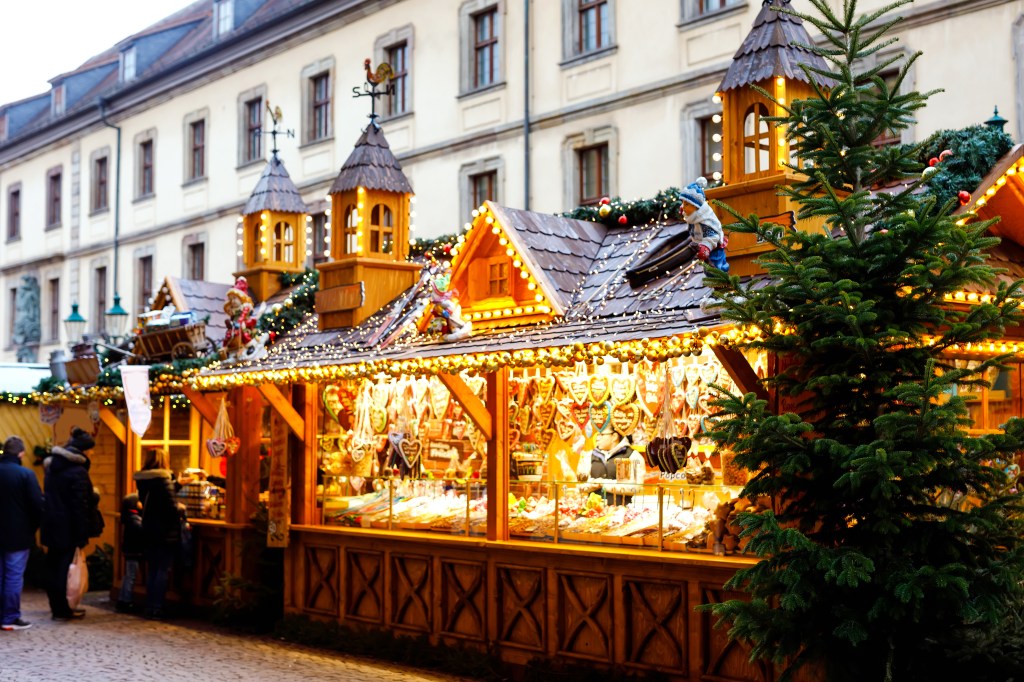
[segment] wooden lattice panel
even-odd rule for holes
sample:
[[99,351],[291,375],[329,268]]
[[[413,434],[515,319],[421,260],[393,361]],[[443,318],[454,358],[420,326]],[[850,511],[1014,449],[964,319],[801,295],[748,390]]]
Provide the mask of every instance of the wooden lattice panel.
[[200,597],[211,601],[217,597],[216,590],[220,585],[220,581],[225,569],[225,539],[223,535],[215,537],[203,533],[198,545],[196,574],[198,578],[197,592]]
[[305,578],[304,583],[305,591],[303,600],[304,608],[308,611],[325,614],[337,615],[339,604],[338,576],[339,552],[337,547],[306,545],[305,550]]
[[[751,663],[749,659],[749,648],[738,642],[729,640],[727,628],[714,628],[716,619],[711,613],[704,611],[700,615],[702,651],[702,672],[701,679],[716,682],[771,682],[772,677],[769,665]],[[712,604],[738,597],[738,593],[730,593],[714,587],[702,586],[701,591],[702,604]]]
[[487,568],[485,563],[441,560],[441,631],[445,634],[480,641],[486,640],[487,591],[486,586]]
[[612,620],[612,576],[605,574],[557,573],[558,610],[557,619],[558,651],[565,655],[596,661],[606,662],[611,660],[614,631]]
[[688,668],[687,643],[687,622],[689,615],[686,584],[657,582],[627,578],[623,582],[624,627],[625,635],[625,659],[628,665],[678,674],[685,673]]
[[390,624],[395,627],[427,633],[431,632],[431,606],[432,602],[431,561],[430,556],[406,554],[392,554],[390,568],[391,613]]
[[547,599],[544,587],[544,570],[537,568],[529,568],[505,565],[497,565],[497,576],[498,640],[503,644],[539,652],[543,651],[547,633],[546,628]]
[[374,623],[384,623],[384,558],[382,552],[347,550],[345,554],[346,567],[345,594],[345,618]]

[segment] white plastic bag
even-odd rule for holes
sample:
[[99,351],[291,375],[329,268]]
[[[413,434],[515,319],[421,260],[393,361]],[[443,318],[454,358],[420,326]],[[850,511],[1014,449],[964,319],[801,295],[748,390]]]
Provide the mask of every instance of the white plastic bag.
[[68,571],[66,595],[69,606],[73,609],[77,608],[85,592],[88,591],[88,570],[84,551],[80,548],[76,548],[74,558],[70,566]]

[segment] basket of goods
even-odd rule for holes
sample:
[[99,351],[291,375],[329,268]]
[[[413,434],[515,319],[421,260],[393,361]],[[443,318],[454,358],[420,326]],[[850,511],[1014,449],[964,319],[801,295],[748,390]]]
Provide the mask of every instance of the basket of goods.
[[544,458],[540,456],[523,452],[513,453],[513,462],[515,466],[515,471],[517,479],[523,481],[540,481],[542,477]]

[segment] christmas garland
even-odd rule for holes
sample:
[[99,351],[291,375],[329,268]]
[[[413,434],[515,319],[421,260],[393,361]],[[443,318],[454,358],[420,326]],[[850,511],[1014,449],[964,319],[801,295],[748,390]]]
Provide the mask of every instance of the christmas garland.
[[272,342],[277,336],[287,333],[296,327],[308,316],[313,314],[315,306],[315,296],[319,288],[319,270],[307,269],[301,274],[282,273],[279,278],[284,289],[296,287],[283,302],[273,304],[257,321],[256,328],[259,333],[269,333]]
[[[922,191],[936,198],[936,205],[938,209],[950,200],[959,200],[960,192],[972,193],[995,165],[1013,146],[1013,140],[1008,134],[992,126],[978,125],[960,129],[940,130],[918,146],[917,158],[923,167],[937,167]],[[941,158],[945,150],[953,153]]]

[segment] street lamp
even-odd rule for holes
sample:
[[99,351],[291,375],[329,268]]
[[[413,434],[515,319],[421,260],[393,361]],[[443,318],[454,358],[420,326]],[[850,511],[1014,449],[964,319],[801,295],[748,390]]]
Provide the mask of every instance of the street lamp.
[[79,307],[78,303],[72,303],[72,313],[64,320],[64,322],[69,344],[73,345],[81,341],[86,327],[87,321],[79,312]]
[[119,294],[115,293],[113,300],[113,306],[104,313],[105,325],[107,331],[113,343],[117,343],[124,335],[127,328],[129,313],[121,306]]

